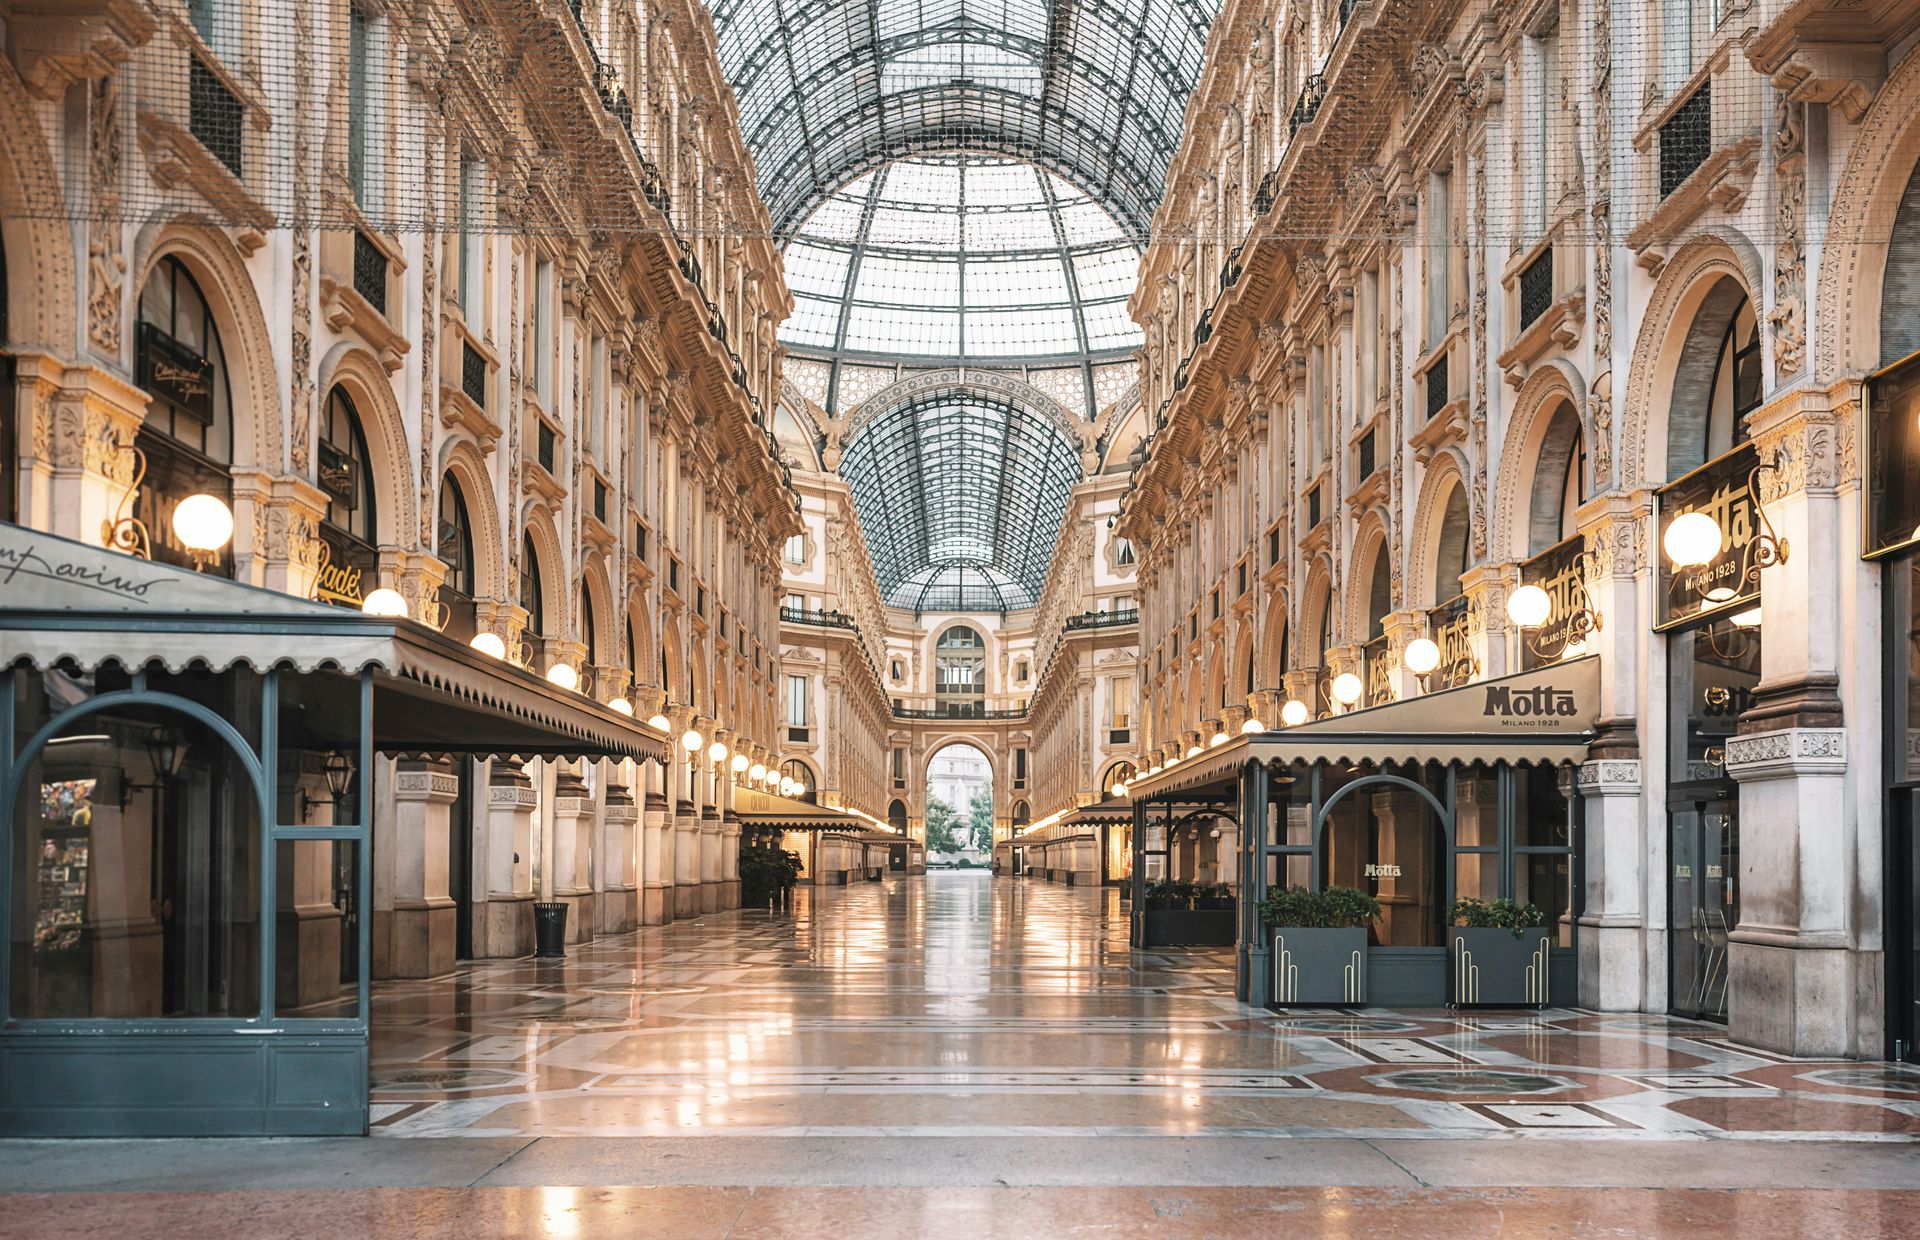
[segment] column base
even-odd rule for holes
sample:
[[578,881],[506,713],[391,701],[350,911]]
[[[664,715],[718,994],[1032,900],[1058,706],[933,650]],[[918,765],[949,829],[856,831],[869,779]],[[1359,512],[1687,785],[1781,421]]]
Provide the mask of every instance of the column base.
[[698,915],[700,911],[700,890],[698,884],[677,884],[672,888],[673,902],[673,919],[678,920]]
[[590,942],[594,938],[595,892],[585,891],[581,892],[556,892],[555,901],[568,905],[565,942],[571,944]]
[[639,908],[640,924],[646,926],[667,925],[673,918],[673,886],[661,884],[648,884],[640,890]]
[[1728,949],[1729,1032],[1735,1042],[1800,1058],[1844,1058],[1853,1052],[1852,1023],[1854,1008],[1852,954],[1843,948],[1796,947],[1743,941],[1736,930]]
[[492,895],[484,901],[476,918],[474,949],[476,958],[507,959],[531,955],[535,948],[534,897],[529,894],[508,896]]
[[456,959],[457,908],[450,899],[443,903],[431,902],[421,906],[395,908],[387,915],[390,928],[390,946],[387,960],[390,978],[437,978],[453,971]]
[[699,910],[703,913],[710,913],[720,911],[721,907],[721,883],[717,881],[703,881],[699,886]]
[[721,910],[738,910],[741,906],[741,885],[739,879],[723,880],[720,885],[722,890]]
[[616,886],[599,893],[597,902],[599,917],[598,932],[602,934],[615,934],[630,931],[638,925],[637,912],[638,902],[636,889],[626,886]]
[[1645,935],[1644,927],[1637,925],[1598,925],[1582,922],[1578,934],[1579,1002],[1582,1007],[1600,1011],[1633,1012],[1642,1010],[1647,989],[1643,966]]

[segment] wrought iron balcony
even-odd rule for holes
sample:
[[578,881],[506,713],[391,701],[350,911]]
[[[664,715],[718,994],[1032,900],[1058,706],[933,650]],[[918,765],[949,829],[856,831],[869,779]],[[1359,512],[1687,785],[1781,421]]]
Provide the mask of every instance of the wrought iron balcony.
[[814,610],[798,609],[784,606],[779,609],[781,621],[825,627],[834,627],[857,631],[858,627],[853,618],[837,610]]
[[1069,631],[1109,628],[1137,624],[1139,619],[1139,613],[1137,609],[1108,611],[1094,611],[1082,613],[1069,617],[1065,623],[1064,628]]

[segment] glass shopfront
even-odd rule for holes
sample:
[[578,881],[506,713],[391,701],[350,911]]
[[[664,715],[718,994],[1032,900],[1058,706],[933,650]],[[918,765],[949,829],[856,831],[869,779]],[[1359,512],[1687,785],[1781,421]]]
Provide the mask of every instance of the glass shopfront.
[[1885,834],[1887,1056],[1920,1063],[1920,478],[1913,463],[1920,460],[1920,354],[1888,366],[1868,383],[1867,400],[1869,460],[1866,521],[1869,556],[1884,557],[1885,770],[1887,788]]

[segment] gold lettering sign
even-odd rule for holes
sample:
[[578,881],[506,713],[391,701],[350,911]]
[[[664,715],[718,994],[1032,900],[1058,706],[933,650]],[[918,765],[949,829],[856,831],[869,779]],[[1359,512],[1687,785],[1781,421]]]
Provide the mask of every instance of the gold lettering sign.
[[1440,662],[1430,678],[1430,684],[1435,688],[1453,688],[1470,682],[1477,670],[1472,646],[1468,612],[1464,598],[1435,609],[1429,616],[1430,635],[1440,650]]
[[358,608],[364,600],[362,588],[362,569],[353,565],[334,562],[331,543],[323,538],[320,544],[320,564],[312,596],[316,601]]
[[1659,527],[1662,536],[1675,517],[1695,511],[1709,516],[1722,532],[1721,549],[1708,564],[1676,573],[1663,553],[1659,558],[1662,584],[1661,620],[1678,620],[1746,598],[1758,590],[1758,572],[1750,550],[1759,531],[1748,479],[1758,460],[1755,450],[1749,443],[1661,490]]
[[1548,596],[1550,607],[1547,619],[1523,646],[1523,667],[1529,669],[1552,663],[1563,656],[1569,643],[1582,635],[1575,629],[1574,618],[1590,606],[1583,570],[1584,536],[1574,535],[1542,553],[1522,566],[1522,582],[1540,587]]

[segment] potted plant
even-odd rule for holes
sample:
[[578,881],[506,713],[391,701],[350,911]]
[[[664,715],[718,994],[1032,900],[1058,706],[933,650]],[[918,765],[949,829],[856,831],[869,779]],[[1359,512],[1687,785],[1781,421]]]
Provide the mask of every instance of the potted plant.
[[1365,1004],[1367,996],[1367,956],[1370,924],[1382,913],[1378,899],[1369,893],[1352,887],[1334,887],[1319,891],[1295,887],[1271,889],[1260,905],[1261,921],[1273,933],[1274,1005],[1336,1006]]
[[1553,937],[1546,915],[1535,905],[1501,898],[1490,901],[1461,897],[1449,908],[1449,956],[1452,973],[1452,1002],[1455,1006],[1470,1005],[1517,1006],[1545,1006],[1550,999],[1549,970]]
[[773,847],[742,848],[739,861],[743,908],[790,906],[792,889],[797,883],[803,862],[797,853]]
[[1237,904],[1232,886],[1222,884],[1202,884],[1185,880],[1154,882],[1146,886],[1144,912],[1146,945],[1231,945],[1237,942]]

